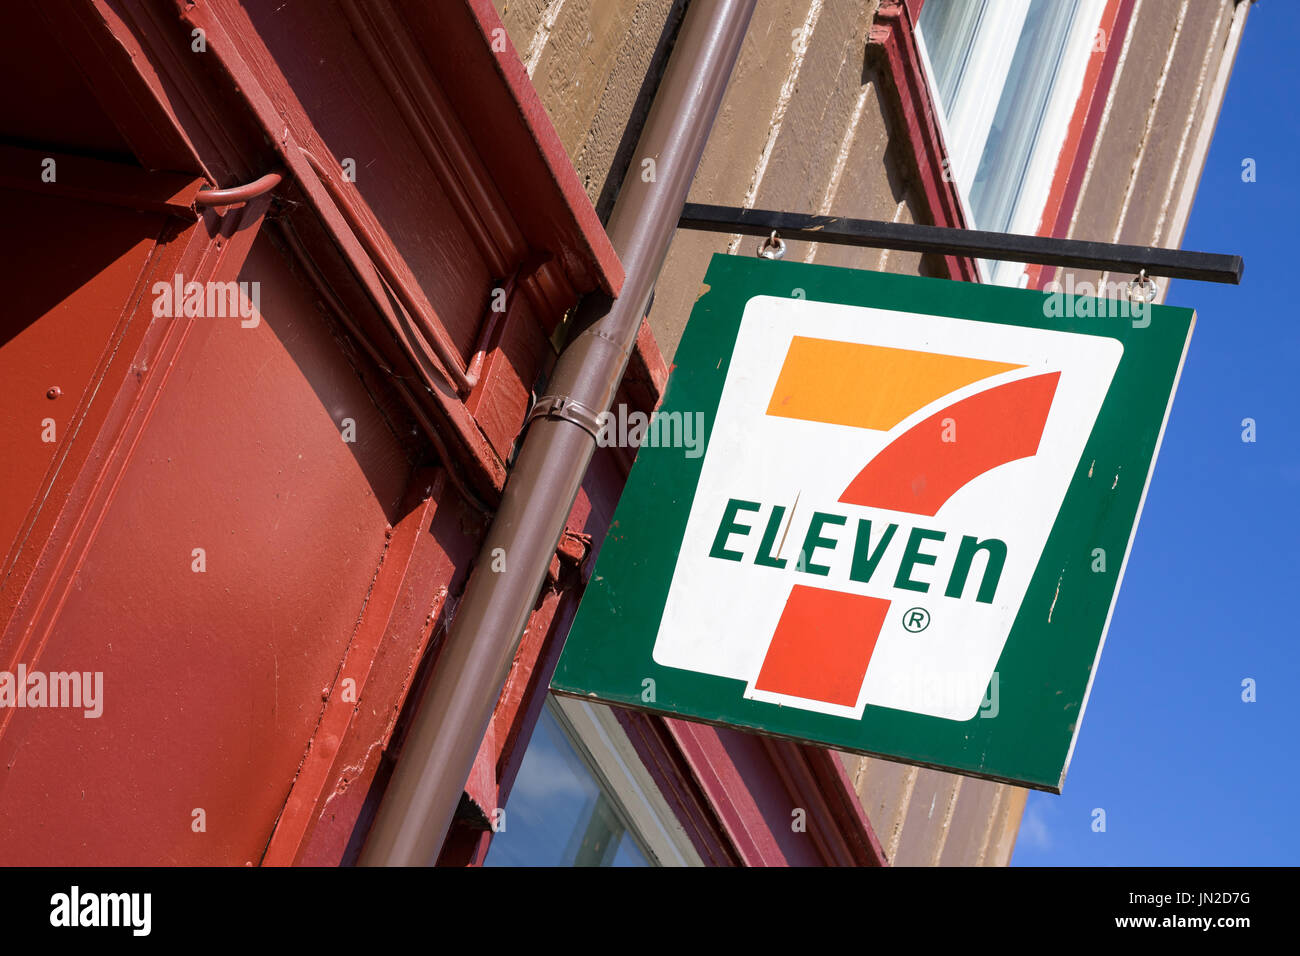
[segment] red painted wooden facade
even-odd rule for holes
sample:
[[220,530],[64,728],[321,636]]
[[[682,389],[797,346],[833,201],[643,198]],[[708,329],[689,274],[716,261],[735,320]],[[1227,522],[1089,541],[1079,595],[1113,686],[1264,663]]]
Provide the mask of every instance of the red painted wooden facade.
[[[103,672],[102,716],[67,708],[0,708],[0,862],[11,864],[335,864],[353,859],[400,745],[407,699],[437,664],[438,645],[509,469],[510,455],[568,309],[587,291],[618,292],[623,270],[488,0],[335,0],[290,8],[272,0],[24,0],[8,11],[0,80],[21,93],[0,103],[0,184],[8,305],[0,334],[3,482],[0,526],[0,671]],[[836,757],[822,750],[628,713],[626,730],[705,859],[720,864],[872,864],[884,858]],[[629,468],[625,452],[600,450],[573,511],[442,857],[448,865],[481,862],[490,838],[485,815],[506,800],[566,630]],[[646,327],[624,383],[624,401],[646,410],[656,403],[668,372]],[[177,278],[205,290],[242,282],[238,315],[163,301]],[[255,182],[272,172],[282,177],[272,191],[215,206],[202,191]],[[808,835],[789,832],[793,806],[808,810]]]

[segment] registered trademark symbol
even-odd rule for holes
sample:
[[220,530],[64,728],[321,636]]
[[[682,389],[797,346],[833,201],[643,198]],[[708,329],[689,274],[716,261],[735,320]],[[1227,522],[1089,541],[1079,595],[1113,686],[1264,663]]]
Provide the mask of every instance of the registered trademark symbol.
[[925,630],[928,626],[930,622],[930,617],[929,612],[922,608],[917,607],[908,610],[904,615],[903,620],[903,624],[906,630],[913,633],[918,633]]

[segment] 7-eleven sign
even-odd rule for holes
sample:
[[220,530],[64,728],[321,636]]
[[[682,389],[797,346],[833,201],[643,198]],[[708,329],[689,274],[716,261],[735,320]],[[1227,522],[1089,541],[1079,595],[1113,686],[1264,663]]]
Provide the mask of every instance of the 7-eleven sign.
[[1045,294],[818,267],[717,257],[682,343],[661,414],[703,412],[708,428],[707,452],[696,460],[667,445],[642,449],[552,685],[558,690],[1057,790],[1062,780],[1191,327],[1186,310],[1052,309]]

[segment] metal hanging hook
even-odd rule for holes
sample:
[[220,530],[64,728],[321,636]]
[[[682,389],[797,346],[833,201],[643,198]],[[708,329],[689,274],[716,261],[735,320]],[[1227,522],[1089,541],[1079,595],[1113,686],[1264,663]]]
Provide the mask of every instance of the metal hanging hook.
[[768,238],[764,239],[757,247],[757,256],[774,260],[780,259],[784,256],[786,249],[785,241],[778,237],[777,233],[774,229]]
[[1153,302],[1157,294],[1157,284],[1146,275],[1146,268],[1142,268],[1134,279],[1129,282],[1126,289],[1129,299],[1138,300],[1148,303]]

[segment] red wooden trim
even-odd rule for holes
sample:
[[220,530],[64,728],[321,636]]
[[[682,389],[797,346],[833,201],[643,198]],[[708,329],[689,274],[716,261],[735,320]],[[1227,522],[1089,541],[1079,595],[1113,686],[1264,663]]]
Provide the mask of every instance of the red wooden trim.
[[[717,833],[724,837],[743,866],[884,865],[885,858],[857,795],[833,753],[819,747],[743,733],[735,730],[668,718],[652,717],[666,729],[692,779],[712,807]],[[796,828],[797,817],[802,816],[802,828]]]
[[558,253],[580,292],[598,287],[616,296],[624,278],[622,267],[523,64],[490,0],[463,0],[453,3],[429,4],[421,0],[398,0],[398,7],[416,35],[427,43],[430,65],[461,117],[466,119],[469,133],[525,234],[558,232]]
[[[910,143],[919,185],[934,225],[955,228],[966,228],[957,186],[944,169],[946,153],[928,81],[923,70],[914,30],[916,12],[901,0],[882,0],[868,35],[867,51],[892,81],[889,85],[890,100],[903,134]],[[947,255],[944,260],[950,278],[968,281],[980,281],[975,259]]]
[[[723,742],[728,731],[710,726],[672,718],[662,718],[663,724],[681,752],[695,779],[719,818],[721,826],[745,866],[787,866],[789,861],[773,828],[764,817],[756,797],[782,785],[775,773],[770,779],[743,774],[739,761],[733,757],[727,744],[737,745],[738,741]],[[751,739],[761,747],[761,737]]]
[[703,861],[707,866],[738,866],[744,863],[736,847],[723,826],[716,804],[703,791],[695,778],[690,761],[671,733],[667,721],[648,714],[617,708],[614,712],[641,760]]
[[884,866],[887,861],[858,795],[853,788],[841,762],[834,752],[822,747],[769,738],[763,742],[793,801],[808,812],[807,831],[817,843],[826,865],[844,866]]
[[[1082,88],[1058,162],[1049,196],[1037,232],[1039,236],[1068,237],[1070,225],[1096,142],[1108,94],[1114,78],[1135,5],[1134,0],[1109,0],[1099,26],[1107,35],[1105,50],[1094,50],[1089,60]],[[1031,288],[1042,288],[1056,275],[1057,267],[1029,265],[1026,270]]]
[[[192,99],[177,88],[177,77],[183,70],[161,70],[153,67],[153,44],[142,39],[147,34],[154,42],[159,37],[149,8],[125,9],[106,0],[92,0],[84,3],[44,3],[35,5],[85,78],[86,84],[138,159],[147,169],[184,171],[209,177],[232,178],[249,170],[235,170],[226,164],[228,157],[200,156],[210,141],[197,142]],[[180,60],[174,52],[169,58],[169,67],[178,67]],[[188,80],[179,79],[187,94],[194,87]],[[202,106],[212,109],[214,104],[203,102]]]
[[[445,471],[415,474],[410,488],[419,501],[394,528],[366,604],[364,614],[343,659],[334,685],[321,691],[327,702],[262,861],[264,865],[336,865],[344,856],[356,818],[380,763],[379,755],[390,738],[399,713],[389,702],[403,700],[447,600],[449,589],[472,549],[472,541],[464,537],[459,555],[448,555],[441,546],[451,541],[457,520],[437,500],[446,500]],[[414,640],[393,642],[394,635],[416,635]]]
[[[208,49],[206,56],[219,64],[235,83],[247,109],[251,111],[278,152],[278,160],[288,168],[333,245],[346,256],[354,281],[360,280],[373,308],[392,331],[407,329],[391,303],[391,296],[363,242],[347,221],[307,157],[308,150],[322,164],[342,168],[320,140],[314,126],[258,34],[242,12],[222,6],[186,6],[182,0],[180,12],[186,26],[204,31]],[[436,359],[417,333],[399,338],[414,369],[423,369],[428,380],[423,398],[436,420],[443,422],[458,440],[460,456],[481,491],[494,492],[504,484],[505,468],[463,404],[443,386]],[[416,286],[411,271],[365,203],[352,190],[348,197],[356,199],[356,216],[373,229],[364,229],[370,242],[396,265],[404,282]],[[307,233],[302,234],[310,251],[315,252]]]
[[513,210],[492,177],[482,175],[482,167],[492,160],[481,155],[470,135],[474,113],[460,116],[439,80],[433,83],[434,74],[422,50],[442,39],[416,38],[391,4],[369,0],[342,0],[343,9],[357,38],[428,161],[495,279],[504,280],[531,258],[545,260],[522,281],[523,290],[533,298],[538,317],[549,334],[578,293],[596,283],[568,275],[547,251],[538,256],[531,249],[539,234],[524,235],[519,228]]

